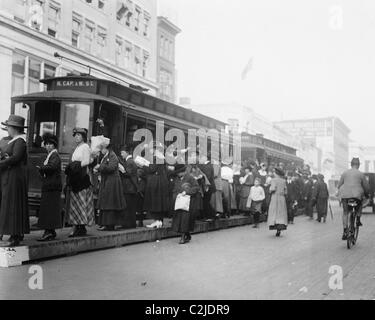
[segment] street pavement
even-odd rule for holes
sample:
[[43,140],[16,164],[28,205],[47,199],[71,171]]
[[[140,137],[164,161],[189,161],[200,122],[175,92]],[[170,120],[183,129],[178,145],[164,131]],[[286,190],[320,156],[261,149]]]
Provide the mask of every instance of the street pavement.
[[[253,229],[252,225],[195,235],[189,244],[179,245],[177,238],[82,254],[36,263],[43,268],[43,290],[29,288],[29,280],[32,275],[28,271],[35,263],[7,269],[0,269],[0,299],[139,299],[143,300],[198,299],[368,299],[375,300],[375,215],[368,211],[362,219],[364,225],[360,231],[358,243],[350,251],[346,247],[346,242],[342,241],[341,209],[337,206],[333,206],[334,218],[328,217],[327,224],[319,223],[304,216],[297,217],[294,225],[290,225],[280,238],[275,238],[275,231],[269,231],[265,223],[258,229]],[[329,285],[331,276],[340,276],[337,270],[342,270],[343,287]],[[342,269],[335,269],[335,274],[329,274],[331,266],[337,266]]]

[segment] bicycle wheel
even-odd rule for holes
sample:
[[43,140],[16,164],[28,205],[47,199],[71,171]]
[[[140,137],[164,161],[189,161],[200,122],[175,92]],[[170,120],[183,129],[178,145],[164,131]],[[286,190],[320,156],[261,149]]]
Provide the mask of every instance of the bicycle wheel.
[[354,223],[354,216],[353,212],[350,212],[349,215],[349,227],[347,241],[347,246],[348,250],[349,248],[350,250],[354,243],[354,230],[355,232]]
[[356,217],[354,227],[354,235],[353,239],[355,245],[356,243],[358,238],[359,230],[358,221],[358,217],[356,214]]

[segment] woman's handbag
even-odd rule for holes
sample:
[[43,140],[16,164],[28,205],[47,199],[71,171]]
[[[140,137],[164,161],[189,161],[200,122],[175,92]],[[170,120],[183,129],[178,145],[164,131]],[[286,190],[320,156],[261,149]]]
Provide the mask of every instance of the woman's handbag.
[[176,211],[178,210],[189,211],[190,205],[190,196],[188,195],[184,195],[181,193],[177,195],[175,203],[175,207],[174,210]]

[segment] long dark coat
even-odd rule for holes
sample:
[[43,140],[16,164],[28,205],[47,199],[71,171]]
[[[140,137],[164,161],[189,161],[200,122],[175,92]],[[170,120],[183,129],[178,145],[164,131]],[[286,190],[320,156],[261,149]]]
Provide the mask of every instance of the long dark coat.
[[99,189],[98,206],[98,210],[123,210],[126,208],[126,204],[124,196],[123,187],[118,168],[119,161],[116,155],[113,151],[109,151],[109,152],[103,159],[98,170],[101,176],[101,180]]
[[249,211],[249,208],[246,207],[247,202],[250,192],[251,186],[255,185],[254,184],[254,176],[251,172],[247,177],[245,183],[243,184],[241,184],[240,195],[239,211]]
[[328,207],[328,202],[329,194],[327,184],[323,181],[318,181],[314,189],[314,192],[312,196],[313,198],[313,203],[316,204],[317,211],[318,215],[318,219],[319,219],[326,216],[327,215]]
[[[173,191],[173,206],[175,202],[178,194],[185,191],[187,195],[190,195],[190,201],[189,212],[185,212],[181,210],[177,210],[174,214],[172,224],[172,230],[181,233],[190,232],[194,230],[195,222],[200,209],[200,187],[196,179],[190,174],[185,174],[182,179],[177,179],[174,186]],[[188,188],[183,188],[183,185],[188,185]]]
[[113,151],[109,151],[109,152],[103,159],[98,170],[101,176],[101,180],[99,188],[98,207],[99,210],[124,210],[126,206],[122,184],[118,168],[119,161],[116,155]]
[[29,233],[28,193],[27,162],[27,151],[26,142],[21,138],[19,138],[4,147],[4,151],[9,157],[6,159],[0,160],[1,184],[2,196],[0,214],[0,234],[9,235],[21,235]]
[[57,229],[62,227],[61,204],[62,179],[61,174],[61,161],[60,157],[57,152],[53,152],[50,157],[46,165],[42,164],[39,171],[42,178],[42,189],[41,202],[39,214],[38,226],[43,229]]
[[169,181],[168,181],[166,165],[164,164],[156,164],[156,159],[153,164],[149,164],[151,166],[143,168],[146,175],[146,183],[144,201],[144,210],[153,213],[167,213],[170,207],[169,188]]

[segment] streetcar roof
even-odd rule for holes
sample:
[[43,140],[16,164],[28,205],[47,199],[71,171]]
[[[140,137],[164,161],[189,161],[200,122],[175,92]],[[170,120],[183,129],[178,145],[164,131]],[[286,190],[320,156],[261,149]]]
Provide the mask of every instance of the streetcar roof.
[[32,100],[30,101],[39,100],[83,100],[81,101],[90,100],[95,100],[104,101],[116,105],[120,106],[120,103],[114,99],[100,95],[80,91],[72,90],[54,90],[52,91],[37,92],[23,95],[12,97],[12,101],[17,102],[21,102],[27,100]]

